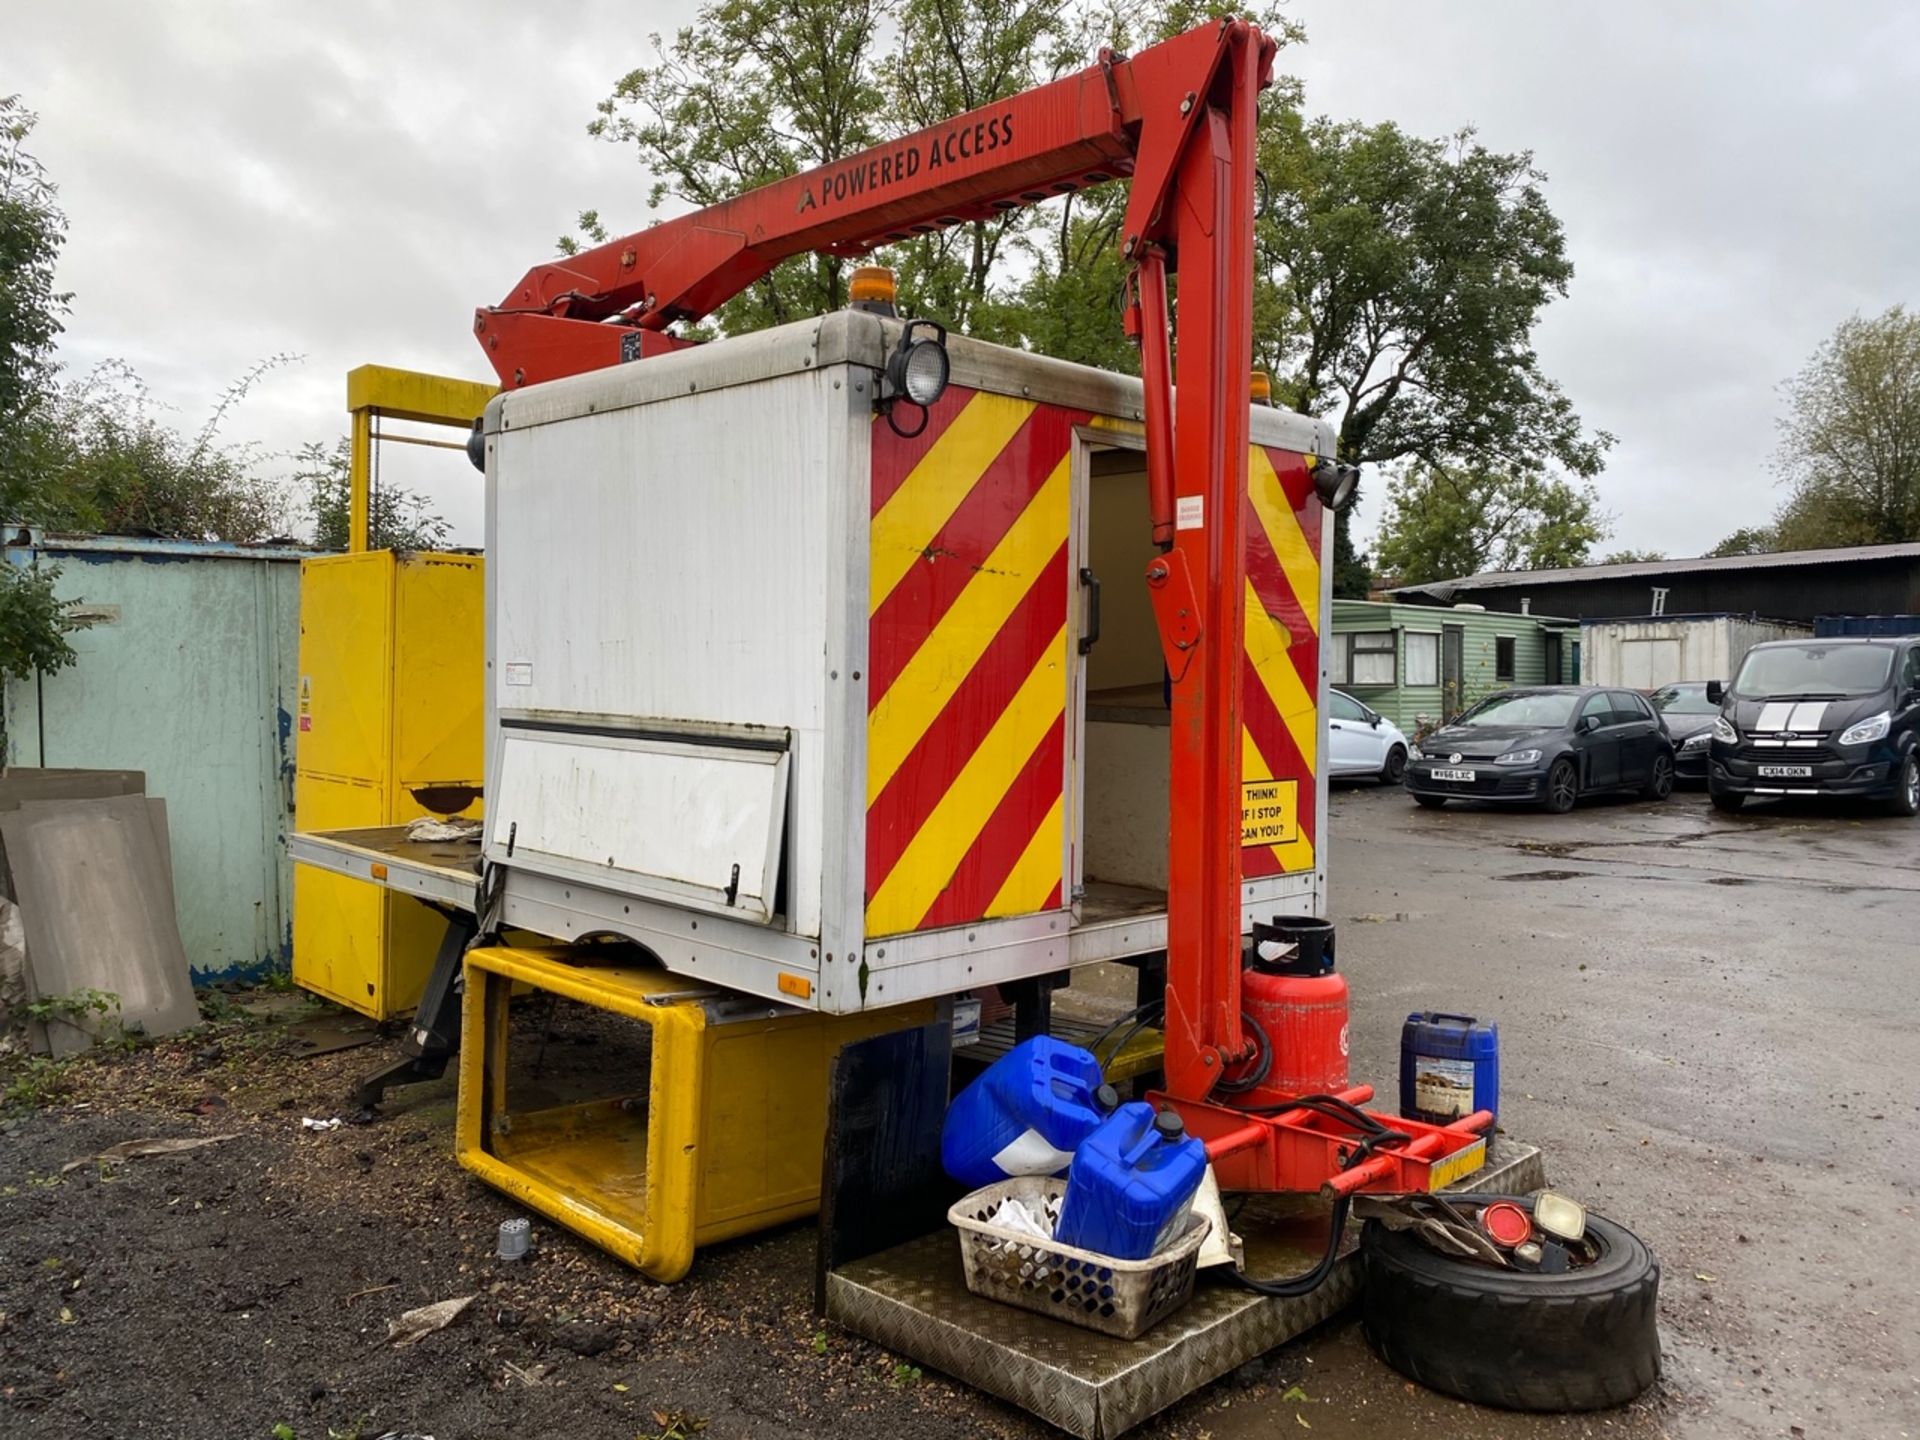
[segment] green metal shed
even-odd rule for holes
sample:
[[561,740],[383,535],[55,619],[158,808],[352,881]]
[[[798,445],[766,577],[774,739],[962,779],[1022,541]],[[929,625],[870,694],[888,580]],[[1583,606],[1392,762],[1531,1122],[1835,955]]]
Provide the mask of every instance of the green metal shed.
[[179,930],[197,981],[236,977],[289,963],[292,878],[287,853],[294,773],[291,729],[297,680],[300,550],[154,539],[55,535],[9,527],[3,563],[59,570],[56,591],[92,622],[69,638],[79,660],[59,673],[6,682],[0,718],[9,765],[144,770],[148,793],[167,800]]
[[1488,611],[1472,604],[1447,607],[1336,599],[1327,662],[1331,683],[1378,711],[1413,736],[1423,723],[1448,719],[1492,692],[1512,685],[1578,683],[1580,678],[1580,627],[1576,620]]

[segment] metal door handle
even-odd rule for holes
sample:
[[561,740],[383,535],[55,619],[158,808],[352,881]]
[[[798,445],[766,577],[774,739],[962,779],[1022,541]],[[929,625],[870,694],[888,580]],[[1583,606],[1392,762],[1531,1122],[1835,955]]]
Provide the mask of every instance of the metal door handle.
[[1088,590],[1087,617],[1086,629],[1078,642],[1078,653],[1083,656],[1089,654],[1099,640],[1101,628],[1101,588],[1099,579],[1090,567],[1082,567],[1079,571],[1080,584]]

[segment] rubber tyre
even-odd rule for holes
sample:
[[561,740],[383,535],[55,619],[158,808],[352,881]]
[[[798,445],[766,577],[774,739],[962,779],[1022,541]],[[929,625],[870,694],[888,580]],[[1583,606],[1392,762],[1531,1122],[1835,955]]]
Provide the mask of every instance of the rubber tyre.
[[1715,789],[1710,784],[1709,791],[1710,803],[1715,810],[1723,813],[1738,814],[1744,807],[1746,797],[1737,793]]
[[[1471,1402],[1511,1410],[1553,1412],[1597,1410],[1627,1404],[1656,1382],[1661,1369],[1656,1317],[1660,1265],[1650,1249],[1628,1230],[1590,1213],[1587,1227],[1602,1243],[1603,1253],[1591,1267],[1565,1275],[1517,1274],[1442,1256],[1413,1235],[1368,1222],[1361,1239],[1363,1330],[1382,1360],[1412,1381]],[[1526,1197],[1469,1196],[1470,1204],[1506,1197],[1531,1208]]]
[[1902,764],[1895,777],[1894,790],[1885,803],[1887,813],[1897,816],[1912,817],[1920,814],[1920,748],[1910,748],[1906,753]]
[[[1577,802],[1579,788],[1576,768],[1572,759],[1564,757],[1555,761],[1548,773],[1543,792],[1542,807],[1552,813],[1569,813]],[[1567,783],[1557,786],[1555,778],[1564,776]]]
[[1670,797],[1675,787],[1674,761],[1671,755],[1660,754],[1655,757],[1652,770],[1642,793],[1645,798],[1662,801]]
[[1447,802],[1446,797],[1416,793],[1412,797],[1418,806],[1428,809],[1441,809]]
[[1385,765],[1380,774],[1380,781],[1386,785],[1400,785],[1403,781],[1408,759],[1406,748],[1396,745],[1390,748]]

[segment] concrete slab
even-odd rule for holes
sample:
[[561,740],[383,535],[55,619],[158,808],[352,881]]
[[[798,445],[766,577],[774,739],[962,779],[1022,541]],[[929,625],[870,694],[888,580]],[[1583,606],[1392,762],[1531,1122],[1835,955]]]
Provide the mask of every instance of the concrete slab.
[[[156,833],[154,809],[138,794],[86,800],[30,802],[0,815],[0,823],[26,936],[34,992],[43,998],[93,989],[119,996],[121,1023],[160,1036],[197,1024],[199,1017],[175,914],[168,853]],[[49,1021],[46,1039],[53,1055],[69,1054],[93,1044],[92,1021]]]
[[[42,801],[87,799],[144,793],[145,776],[142,771],[56,768],[10,767],[0,770],[0,812],[15,810],[23,803]],[[4,845],[0,843],[0,895],[15,899],[6,861]]]
[[0,773],[0,811],[16,809],[22,804],[43,801],[103,798],[144,793],[145,772],[133,770],[11,767]]
[[[1204,1274],[1187,1308],[1135,1341],[1114,1339],[981,1298],[966,1290],[956,1238],[945,1229],[830,1273],[826,1286],[827,1317],[858,1335],[1009,1402],[1082,1440],[1115,1437],[1194,1391],[1335,1315],[1358,1296],[1357,1226],[1350,1226],[1344,1254],[1327,1282],[1308,1296],[1284,1300],[1266,1298]],[[1252,1198],[1233,1223],[1246,1242],[1248,1271],[1261,1278],[1278,1278],[1308,1270],[1324,1251],[1328,1207],[1310,1196]],[[1487,1167],[1452,1190],[1526,1193],[1546,1184],[1539,1149],[1504,1139]]]

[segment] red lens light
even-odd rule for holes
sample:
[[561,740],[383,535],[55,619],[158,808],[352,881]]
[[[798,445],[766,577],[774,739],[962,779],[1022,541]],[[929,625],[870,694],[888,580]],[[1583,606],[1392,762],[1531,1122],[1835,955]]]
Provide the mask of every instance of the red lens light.
[[1504,1248],[1511,1248],[1528,1240],[1532,1233],[1532,1220],[1529,1214],[1517,1204],[1502,1201],[1486,1206],[1480,1213],[1480,1224],[1494,1242]]

